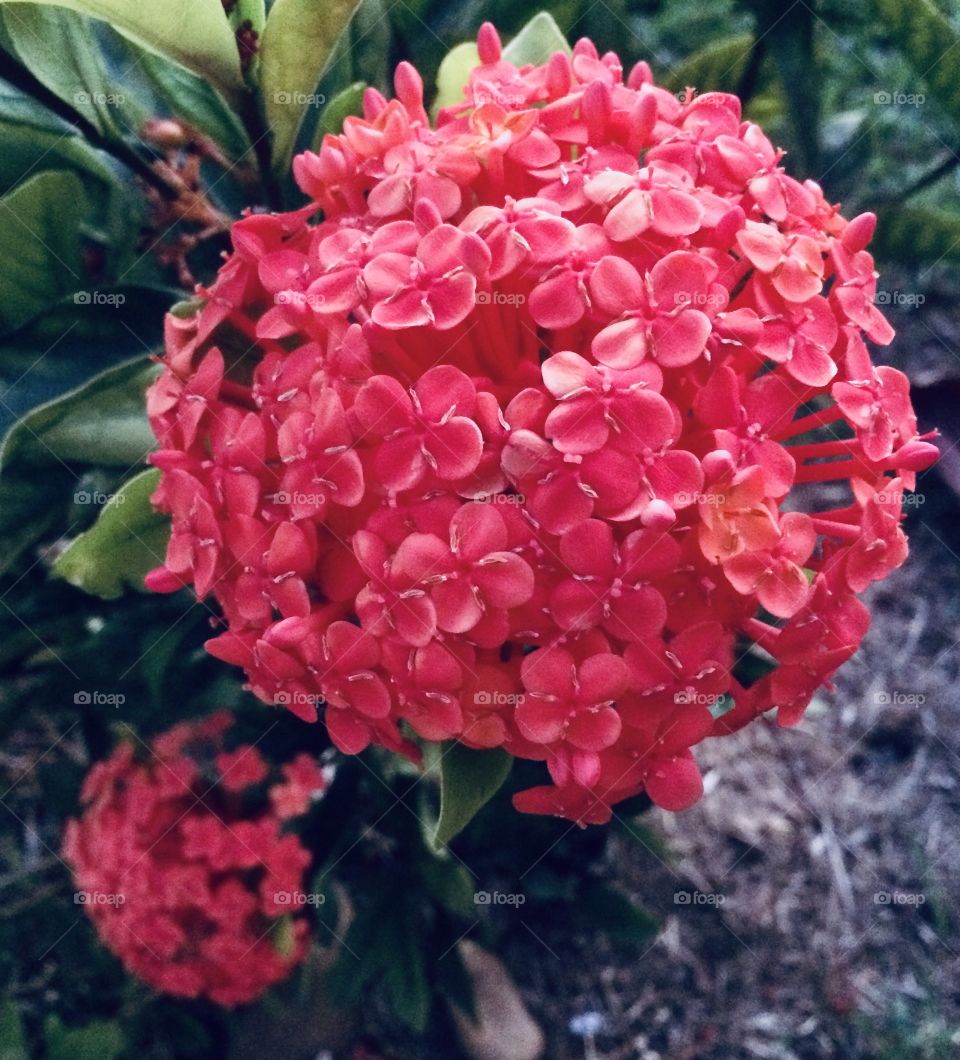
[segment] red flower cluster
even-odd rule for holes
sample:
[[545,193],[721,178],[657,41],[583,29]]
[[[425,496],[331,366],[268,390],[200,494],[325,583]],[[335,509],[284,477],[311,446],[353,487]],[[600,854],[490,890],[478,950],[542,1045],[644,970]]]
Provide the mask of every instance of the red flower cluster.
[[249,1002],[286,977],[308,952],[308,924],[302,916],[291,916],[311,856],[294,835],[282,833],[283,821],[302,812],[325,787],[324,771],[305,754],[284,768],[284,780],[267,789],[274,808],[253,813],[248,809],[253,787],[268,782],[269,768],[254,746],[222,751],[222,737],[232,720],[221,712],[201,722],[179,725],[157,738],[142,756],[131,742],[120,743],[110,757],[94,766],[82,786],[83,815],[67,825],[63,850],[87,910],[104,944],[136,975],[158,990],[182,997],[205,997],[227,1006]]
[[[858,647],[869,617],[854,595],[904,561],[901,496],[936,452],[917,432],[904,375],[872,364],[863,337],[887,344],[894,333],[873,304],[872,214],[846,221],[815,184],[790,178],[760,128],[742,120],[737,97],[713,92],[683,101],[655,85],[644,62],[624,76],[618,59],[585,41],[541,66],[516,67],[503,59],[495,30],[485,25],[464,101],[428,122],[420,77],[408,63],[397,68],[395,101],[368,89],[363,116],[294,161],[295,178],[313,203],[293,214],[247,216],[233,227],[234,250],[194,316],[168,318],[165,371],[149,397],[163,479],[154,501],[174,518],[168,556],[147,582],[160,591],[187,585],[219,602],[228,628],[207,645],[215,656],[244,668],[253,692],[312,721],[319,704],[336,747],[355,754],[372,742],[415,754],[401,724],[425,741],[450,739],[546,762],[552,783],[517,796],[519,809],[603,822],[617,801],[645,790],[661,807],[685,808],[702,792],[690,747],[777,707],[781,724],[796,722],[813,693]],[[778,667],[748,688],[732,672],[749,645],[760,645]],[[831,482],[832,508],[804,487]]]

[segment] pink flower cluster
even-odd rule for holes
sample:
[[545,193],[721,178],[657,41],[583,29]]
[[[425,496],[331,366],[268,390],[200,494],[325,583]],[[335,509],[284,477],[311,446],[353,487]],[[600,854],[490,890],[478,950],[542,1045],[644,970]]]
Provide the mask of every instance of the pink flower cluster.
[[183,997],[205,997],[226,1007],[251,1001],[287,976],[308,952],[308,925],[291,896],[301,894],[310,855],[294,834],[283,834],[284,821],[302,814],[327,785],[322,769],[308,755],[301,755],[283,767],[283,779],[267,788],[272,807],[253,813],[249,808],[253,787],[269,783],[269,767],[256,749],[246,744],[228,752],[222,749],[222,736],[231,724],[231,716],[220,712],[200,722],[177,725],[138,751],[133,742],[120,743],[110,756],[92,768],[82,788],[83,816],[67,824],[63,855],[72,868],[79,895],[104,944],[119,957],[127,969],[159,991]]
[[[857,648],[870,617],[855,595],[905,560],[901,497],[937,450],[918,435],[904,375],[872,364],[864,339],[888,344],[894,332],[874,305],[873,215],[845,220],[816,185],[787,176],[778,153],[732,95],[709,93],[683,101],[654,84],[645,62],[628,72],[585,40],[541,66],[516,67],[503,59],[496,31],[486,24],[463,101],[428,121],[419,74],[406,62],[397,67],[394,101],[368,89],[363,115],[294,161],[294,175],[312,203],[293,214],[251,214],[233,226],[233,250],[195,315],[168,318],[165,370],[148,398],[163,477],[154,502],[174,517],[168,556],[147,583],[167,592],[188,584],[221,607],[226,628],[207,646],[216,657],[244,668],[253,692],[312,721],[321,711],[333,743],[348,754],[374,743],[415,755],[412,739],[458,741],[545,762],[551,782],[516,796],[518,809],[602,823],[618,801],[644,791],[663,808],[686,808],[703,790],[690,748],[706,737],[729,733],[776,706],[781,725],[797,722],[812,695]],[[747,688],[733,675],[736,662],[758,645],[778,666]]]

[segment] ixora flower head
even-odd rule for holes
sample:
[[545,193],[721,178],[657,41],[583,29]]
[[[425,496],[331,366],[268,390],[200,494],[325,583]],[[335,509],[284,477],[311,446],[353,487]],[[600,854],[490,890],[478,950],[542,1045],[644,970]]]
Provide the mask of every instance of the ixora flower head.
[[[222,608],[224,628],[207,646],[216,657],[244,668],[254,694],[325,724],[339,749],[356,754],[373,742],[415,757],[419,741],[453,740],[545,762],[545,783],[515,797],[519,810],[603,823],[617,802],[642,792],[668,810],[688,807],[703,791],[691,748],[776,708],[780,724],[796,723],[814,692],[855,652],[870,619],[856,595],[903,562],[902,497],[937,450],[918,434],[904,375],[872,364],[864,339],[886,345],[894,333],[874,304],[873,215],[846,220],[815,184],[788,177],[764,132],[742,118],[737,97],[713,92],[683,100],[656,86],[644,62],[628,72],[585,40],[538,67],[505,62],[495,30],[486,24],[463,100],[428,121],[419,74],[406,62],[396,69],[396,100],[368,89],[363,113],[294,162],[294,175],[311,204],[290,214],[250,214],[233,226],[233,251],[192,315],[168,317],[165,370],[148,398],[163,476],[154,502],[174,518],[168,555],[147,583],[161,592],[189,585]],[[740,663],[748,652],[764,656],[772,670],[748,684]]]
[[287,976],[308,952],[308,924],[290,897],[301,894],[310,856],[295,835],[283,833],[284,822],[303,813],[326,786],[323,770],[307,754],[296,757],[275,778],[256,748],[245,744],[225,752],[222,737],[231,724],[230,716],[220,712],[200,722],[178,725],[139,750],[132,742],[124,742],[89,772],[80,796],[85,807],[81,817],[68,823],[63,852],[72,869],[79,894],[104,944],[122,960],[126,968],[159,991],[183,997],[205,997],[225,1007],[250,1002]]

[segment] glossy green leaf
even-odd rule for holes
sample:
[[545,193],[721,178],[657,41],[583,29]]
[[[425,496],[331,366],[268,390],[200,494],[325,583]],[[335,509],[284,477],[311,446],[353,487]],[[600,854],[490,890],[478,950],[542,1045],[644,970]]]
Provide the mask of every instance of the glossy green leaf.
[[462,102],[465,88],[468,82],[470,73],[480,62],[477,46],[474,42],[464,42],[451,49],[441,62],[437,75],[437,90],[434,106],[435,111]]
[[162,57],[148,52],[142,52],[138,67],[144,71],[157,94],[163,101],[171,115],[188,123],[210,138],[222,148],[233,161],[240,159],[250,148],[249,138],[238,116],[210,83]]
[[50,3],[103,20],[123,35],[154,52],[165,55],[227,90],[240,89],[243,85],[236,42],[220,0],[164,0],[160,3],[142,2],[138,0],[37,0],[42,3]]
[[35,409],[15,423],[0,446],[0,475],[14,464],[33,465],[79,463],[128,469],[139,464],[155,444],[147,419],[144,394],[147,387],[157,376],[160,368],[142,356],[133,361],[106,370],[78,388]]
[[363,95],[367,85],[363,82],[355,82],[334,96],[323,110],[314,138],[313,145],[314,151],[318,148],[324,136],[329,133],[337,134],[342,131],[344,119],[349,116],[362,114]]
[[265,0],[236,0],[235,5],[228,16],[231,24],[236,28],[249,22],[250,26],[257,34],[261,34],[266,18],[266,5]]
[[397,910],[392,918],[392,930],[387,930],[381,945],[385,946],[388,959],[384,979],[393,1010],[403,1023],[417,1033],[422,1033],[428,1022],[432,1000],[421,942],[415,930],[417,908],[408,900],[403,909]]
[[105,27],[65,8],[35,3],[0,4],[0,43],[47,88],[84,117],[103,134],[116,139],[135,132],[146,110],[114,80],[100,47],[98,31]]
[[15,334],[0,341],[0,440],[4,437],[17,419],[87,383],[103,371],[138,360],[145,364],[144,350],[159,348],[162,343],[163,314],[171,302],[171,292],[164,288],[125,287],[120,289],[127,299],[122,306],[111,305],[98,301],[79,306],[72,297],[62,301]]
[[83,185],[76,175],[66,172],[46,171],[31,177],[0,199],[0,259],[7,264],[0,276],[0,330],[11,331],[27,323],[63,295],[82,288],[85,282],[81,253],[81,225],[87,206]]
[[53,566],[54,575],[87,592],[105,599],[117,599],[127,586],[143,591],[143,578],[149,570],[162,563],[169,535],[169,519],[153,510],[149,500],[159,481],[160,472],[149,468],[127,482],[105,505],[92,528],[76,537],[60,555]]
[[569,55],[573,52],[553,16],[543,10],[528,21],[520,31],[503,50],[503,59],[519,67],[529,64],[541,64],[547,62],[554,53],[560,51]]
[[37,103],[6,84],[0,82],[0,141],[4,145],[0,155],[0,195],[10,191],[28,175],[41,169],[74,169],[79,171],[82,178],[92,177],[107,185],[119,180],[107,157],[87,144],[76,130]]
[[510,755],[499,749],[477,751],[454,742],[443,743],[439,765],[441,793],[440,815],[433,841],[438,845],[445,845],[461,832],[503,784],[509,774],[513,760]]
[[286,170],[306,109],[317,106],[317,87],[339,39],[346,29],[359,4],[357,0],[331,0],[322,4],[312,0],[275,0],[266,22],[260,48],[260,80],[263,105],[268,126],[273,136],[272,155],[274,166],[278,171]]

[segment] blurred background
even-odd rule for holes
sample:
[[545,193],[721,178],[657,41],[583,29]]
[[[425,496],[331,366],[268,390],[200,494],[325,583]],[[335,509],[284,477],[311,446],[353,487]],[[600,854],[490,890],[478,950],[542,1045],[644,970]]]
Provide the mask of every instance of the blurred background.
[[[921,477],[908,519],[912,559],[868,596],[875,622],[862,650],[792,732],[763,723],[699,750],[708,796],[681,817],[650,811],[603,831],[513,815],[504,791],[454,844],[468,878],[432,863],[417,830],[416,780],[382,761],[344,763],[315,823],[329,858],[346,851],[316,929],[322,948],[306,970],[259,1005],[238,1014],[158,996],[131,980],[95,939],[58,852],[86,768],[128,730],[147,735],[222,705],[237,710],[245,734],[279,756],[294,748],[325,751],[324,734],[252,701],[233,672],[203,654],[211,613],[185,594],[149,598],[136,591],[137,571],[150,565],[114,527],[97,524],[112,550],[107,564],[73,552],[72,578],[53,580],[51,569],[152,446],[141,404],[165,310],[217,267],[229,222],[243,206],[298,201],[257,152],[257,114],[233,112],[207,82],[135,46],[103,24],[57,7],[0,3],[0,428],[0,946],[0,1057],[334,1057],[406,1059],[459,1056],[451,1007],[461,995],[447,952],[469,937],[504,962],[482,974],[515,980],[523,1006],[502,1018],[539,1023],[551,1058],[945,1058],[960,1055],[960,883],[957,686],[960,633],[960,345],[960,77],[960,10],[939,0],[670,0],[571,0],[558,4],[432,0],[364,0],[317,84],[319,105],[295,134],[305,147],[354,105],[358,81],[386,88],[396,61],[413,59],[430,86],[445,54],[490,19],[507,39],[544,6],[570,41],[585,35],[629,64],[644,58],[668,88],[733,91],[786,153],[788,171],[817,180],[846,213],[877,212],[878,299],[899,334],[882,357],[912,376],[921,429],[941,428],[944,460]],[[156,163],[205,195],[206,214],[186,216],[156,176]],[[337,965],[342,932],[374,955],[362,968]],[[255,55],[256,30],[224,4]],[[521,895],[524,901],[476,903],[477,892]],[[148,521],[139,534],[162,547],[164,528]]]

